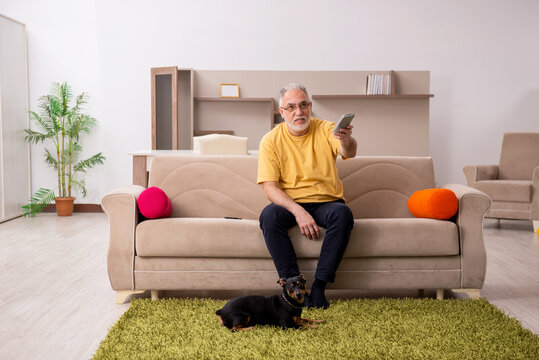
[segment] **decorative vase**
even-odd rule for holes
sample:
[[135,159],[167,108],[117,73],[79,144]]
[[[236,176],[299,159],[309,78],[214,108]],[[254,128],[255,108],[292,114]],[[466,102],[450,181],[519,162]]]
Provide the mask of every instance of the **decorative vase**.
[[56,211],[58,216],[71,216],[73,211],[75,197],[64,198],[56,197],[55,199],[56,207]]

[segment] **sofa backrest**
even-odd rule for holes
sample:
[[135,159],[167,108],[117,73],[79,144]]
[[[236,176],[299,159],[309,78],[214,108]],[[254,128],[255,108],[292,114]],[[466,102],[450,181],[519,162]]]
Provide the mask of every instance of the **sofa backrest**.
[[171,217],[203,217],[210,218],[235,217],[251,219],[258,219],[260,212],[269,202],[265,197],[261,187],[256,183],[257,171],[257,157],[248,155],[192,155],[153,157],[149,173],[149,186],[156,186],[162,188],[171,199],[172,207]]
[[[181,156],[157,156],[153,158],[150,169],[149,186],[157,186],[164,190],[172,201],[172,217],[236,217],[248,219],[258,219],[261,211],[269,202],[264,195],[262,186],[256,184],[257,172],[257,156],[215,156],[183,155]],[[428,157],[375,157],[365,156],[346,160],[338,159],[337,163],[339,174],[344,186],[344,196],[353,213],[355,218],[387,218],[412,217],[407,206],[408,198],[417,190],[434,187],[434,173],[432,159]]]
[[498,179],[513,180],[531,180],[534,168],[539,166],[539,132],[531,133],[505,133],[503,138],[499,168]]
[[394,218],[413,217],[408,208],[408,199],[416,191],[434,187],[435,183],[432,157],[387,157],[363,156],[347,160],[338,159],[338,170],[344,189],[344,195],[347,203],[356,218]]

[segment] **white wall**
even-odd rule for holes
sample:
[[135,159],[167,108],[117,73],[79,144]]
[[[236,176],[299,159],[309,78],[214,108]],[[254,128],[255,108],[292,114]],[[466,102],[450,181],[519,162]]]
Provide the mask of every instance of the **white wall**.
[[[92,172],[88,179],[89,197],[78,202],[97,203],[107,191],[131,182],[131,162],[127,152],[151,148],[150,66],[177,66],[201,69],[314,70],[431,70],[431,92],[436,95],[431,101],[431,149],[439,185],[450,182],[465,183],[461,168],[467,164],[496,164],[498,160],[502,136],[506,131],[539,131],[539,20],[539,2],[535,0],[458,0],[434,1],[430,0],[290,1],[204,1],[50,0],[45,2],[24,0],[1,0],[0,12],[25,23],[28,31],[30,90],[31,107],[35,108],[37,97],[47,92],[52,81],[70,80],[76,91],[87,90],[92,96],[88,110],[99,119],[99,127],[85,143],[87,154],[103,151],[107,159],[106,165]],[[33,187],[54,186],[54,174],[41,165],[41,149],[33,151]]]

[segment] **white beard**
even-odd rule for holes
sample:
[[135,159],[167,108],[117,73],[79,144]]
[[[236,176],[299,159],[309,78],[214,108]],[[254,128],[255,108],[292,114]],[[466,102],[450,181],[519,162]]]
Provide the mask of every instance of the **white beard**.
[[306,117],[302,117],[306,120],[304,124],[302,125],[294,125],[292,120],[292,124],[287,122],[287,124],[292,130],[297,132],[301,132],[308,128],[310,124],[310,119]]

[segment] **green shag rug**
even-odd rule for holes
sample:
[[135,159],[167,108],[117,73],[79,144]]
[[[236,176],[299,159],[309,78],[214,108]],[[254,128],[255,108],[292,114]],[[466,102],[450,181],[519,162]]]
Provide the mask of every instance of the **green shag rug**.
[[477,300],[385,299],[360,299],[332,301],[328,310],[311,309],[303,311],[303,317],[327,320],[317,330],[283,330],[268,326],[232,333],[225,327],[220,326],[215,311],[223,306],[227,301],[204,299],[162,299],[155,301],[147,299],[135,299],[128,310],[112,328],[95,354],[94,359],[331,359],[539,359],[539,337],[483,299]]

